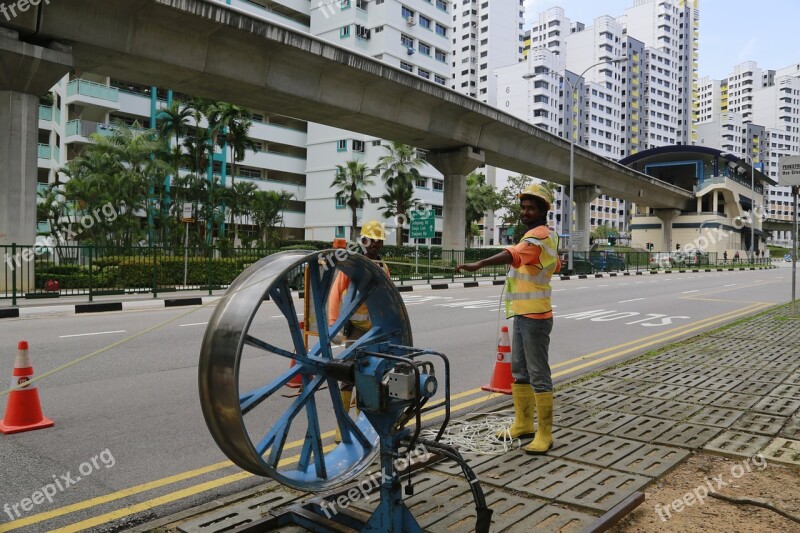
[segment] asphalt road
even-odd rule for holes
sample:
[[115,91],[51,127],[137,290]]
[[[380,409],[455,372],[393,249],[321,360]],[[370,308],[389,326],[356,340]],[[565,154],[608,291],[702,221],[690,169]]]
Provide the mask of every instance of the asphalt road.
[[[209,434],[200,410],[197,388],[197,365],[200,343],[213,307],[202,307],[6,320],[0,321],[0,383],[6,383],[17,340],[28,339],[38,375],[85,357],[82,361],[39,382],[44,412],[57,424],[51,429],[1,437],[0,507],[0,532],[23,526],[23,531],[102,529],[114,518],[137,522],[163,516],[260,482],[228,464]],[[751,314],[770,305],[790,301],[791,270],[784,265],[776,270],[634,276],[554,282],[555,325],[551,345],[551,361],[556,379],[567,379]],[[454,404],[463,409],[480,409],[487,396],[476,389],[488,381],[495,358],[498,325],[506,323],[497,313],[501,287],[472,288],[404,293],[416,346],[444,352],[451,358]],[[257,386],[286,368],[284,358],[252,350],[243,366],[246,386]],[[267,301],[257,320],[259,328],[284,336],[285,323],[273,303]],[[41,503],[20,503],[46,485],[59,482],[61,490]],[[250,430],[258,440],[279,412],[266,410]],[[296,439],[286,449],[299,452]],[[323,416],[323,429],[333,427]],[[158,325],[156,329],[121,342]],[[289,440],[303,437],[293,433]]]

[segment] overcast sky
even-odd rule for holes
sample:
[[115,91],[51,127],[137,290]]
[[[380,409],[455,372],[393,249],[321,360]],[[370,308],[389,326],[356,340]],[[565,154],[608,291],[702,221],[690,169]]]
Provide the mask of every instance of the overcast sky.
[[[800,0],[762,0],[758,2],[739,0],[700,0],[699,75],[719,79],[731,75],[734,65],[751,60],[757,61],[759,68],[775,70],[796,63],[800,63],[800,49],[797,45],[798,23],[800,19]],[[560,5],[565,11],[565,15],[574,22],[579,21],[591,26],[594,18],[602,15],[623,16],[626,8],[633,6],[634,0],[526,0],[526,31],[539,12]]]

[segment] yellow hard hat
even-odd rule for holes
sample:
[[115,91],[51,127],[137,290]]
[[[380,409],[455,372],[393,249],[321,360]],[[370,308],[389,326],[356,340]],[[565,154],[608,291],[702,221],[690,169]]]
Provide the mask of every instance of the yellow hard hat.
[[537,184],[532,184],[526,187],[517,197],[521,199],[525,196],[534,196],[540,198],[545,201],[547,205],[547,209],[549,210],[552,203],[552,196],[550,191],[540,183],[535,183]]
[[385,229],[384,224],[376,220],[372,220],[362,225],[360,236],[363,238],[367,238],[373,240],[378,240],[385,241]]

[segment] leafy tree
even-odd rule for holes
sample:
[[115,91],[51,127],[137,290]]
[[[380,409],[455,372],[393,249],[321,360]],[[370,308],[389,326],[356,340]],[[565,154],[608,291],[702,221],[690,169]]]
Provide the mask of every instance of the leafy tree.
[[277,232],[276,227],[282,223],[283,219],[283,212],[287,207],[290,201],[293,197],[293,193],[285,191],[278,192],[274,191],[255,191],[253,199],[250,214],[259,229],[261,241],[267,246],[274,244],[277,240]]
[[499,197],[493,186],[486,183],[484,174],[472,172],[467,177],[465,234],[467,245],[470,242],[473,235],[473,225],[478,228],[477,224],[485,215],[488,211],[494,211],[499,206]]
[[258,189],[256,185],[251,182],[241,182],[233,184],[226,191],[226,200],[228,205],[230,216],[230,222],[234,227],[234,232],[233,245],[237,242],[239,234],[239,225],[236,217],[241,217],[250,213]]
[[[396,217],[400,220],[407,220],[411,209],[417,200],[412,198],[416,180],[420,177],[419,169],[423,167],[425,162],[419,155],[416,149],[408,145],[396,142],[390,144],[383,147],[389,152],[379,159],[376,169],[381,174],[381,178],[386,186],[387,193],[381,196],[385,204],[383,208],[385,218]],[[395,245],[402,246],[402,229],[398,228]]]
[[337,165],[336,176],[331,186],[336,192],[336,198],[344,203],[351,211],[350,241],[355,241],[357,224],[357,210],[363,208],[365,200],[370,198],[367,188],[375,184],[372,178],[375,174],[374,170],[370,169],[367,165],[357,160],[350,160],[344,165]]
[[514,228],[514,242],[518,241],[524,233],[524,229],[521,223],[519,201],[518,195],[529,185],[533,182],[533,178],[525,175],[509,176],[508,184],[500,193],[497,207],[503,211],[500,217],[504,225],[510,227]]

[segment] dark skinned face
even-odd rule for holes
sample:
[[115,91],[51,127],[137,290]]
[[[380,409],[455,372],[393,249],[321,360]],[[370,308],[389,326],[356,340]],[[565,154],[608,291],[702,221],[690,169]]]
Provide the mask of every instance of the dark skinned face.
[[384,243],[382,240],[377,240],[362,238],[361,242],[365,249],[365,254],[369,259],[376,260],[378,257],[380,252],[383,247]]
[[545,214],[540,211],[535,201],[527,196],[520,199],[520,215],[522,223],[527,226],[531,226]]

